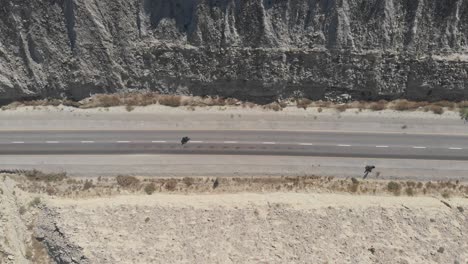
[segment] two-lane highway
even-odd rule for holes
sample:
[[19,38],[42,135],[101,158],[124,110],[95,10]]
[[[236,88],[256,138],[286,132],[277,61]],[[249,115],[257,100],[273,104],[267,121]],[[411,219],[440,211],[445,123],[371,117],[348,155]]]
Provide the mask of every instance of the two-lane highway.
[[[459,135],[437,134],[374,133],[361,132],[355,133],[325,131],[310,131],[306,132],[286,131],[229,130],[209,131],[196,130],[190,131],[149,130],[137,131],[67,131],[48,130],[44,131],[0,131],[0,155],[44,155],[81,154],[85,155],[102,154],[212,154],[239,155],[266,155],[301,156],[346,157],[387,158],[441,160],[468,160],[468,136]],[[185,146],[181,146],[180,139],[184,136],[189,136],[192,140]]]

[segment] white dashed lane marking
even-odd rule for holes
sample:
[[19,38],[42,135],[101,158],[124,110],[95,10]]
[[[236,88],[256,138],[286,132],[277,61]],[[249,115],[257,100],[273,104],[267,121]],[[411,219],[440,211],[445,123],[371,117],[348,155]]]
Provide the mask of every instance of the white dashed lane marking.
[[61,142],[58,141],[46,141],[47,144],[57,144]]
[[262,144],[271,145],[273,145],[277,143],[275,142],[262,142]]
[[224,141],[225,144],[236,144],[239,142],[235,141]]
[[451,147],[448,149],[453,150],[461,150],[464,148],[455,147]]
[[203,141],[189,141],[192,143],[203,143]]
[[131,141],[117,141],[117,143],[131,143]]
[[351,145],[341,144],[337,145],[340,147],[351,147]]
[[152,141],[152,143],[165,143],[168,141]]
[[81,141],[81,143],[86,144],[90,144],[95,142],[93,141]]
[[311,146],[314,144],[310,143],[299,143],[299,145],[306,146]]
[[23,144],[26,142],[20,141],[14,141],[10,143],[14,144]]
[[428,147],[420,146],[414,146],[413,149],[425,149]]
[[376,146],[376,148],[387,148],[390,146],[379,145],[381,146]]

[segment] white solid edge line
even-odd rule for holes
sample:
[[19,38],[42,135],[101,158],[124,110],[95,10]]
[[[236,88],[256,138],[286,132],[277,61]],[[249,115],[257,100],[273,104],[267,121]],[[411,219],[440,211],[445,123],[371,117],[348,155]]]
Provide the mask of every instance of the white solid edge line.
[[455,147],[451,147],[448,149],[453,150],[461,150],[464,148]]
[[46,141],[47,144],[57,144],[60,142],[58,141]]
[[390,146],[386,146],[380,145],[382,146],[376,146],[376,148],[388,148]]
[[152,143],[166,143],[166,141],[152,141]]
[[310,143],[299,143],[299,145],[307,146],[311,146],[314,144]]
[[276,142],[262,142],[262,144],[272,145],[276,144]]
[[336,146],[343,147],[349,147],[352,145],[341,144]]
[[26,142],[20,141],[14,141],[10,143],[14,144],[23,144]]
[[413,149],[425,149],[428,147],[418,146],[414,146]]
[[239,142],[237,141],[225,141],[222,143],[231,144],[236,144]]

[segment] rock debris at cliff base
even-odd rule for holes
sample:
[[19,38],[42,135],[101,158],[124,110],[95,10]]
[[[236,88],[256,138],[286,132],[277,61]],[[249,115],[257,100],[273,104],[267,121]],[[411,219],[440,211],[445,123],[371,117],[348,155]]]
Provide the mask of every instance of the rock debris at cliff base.
[[416,100],[459,100],[468,98],[468,2],[461,0],[343,0],[339,1],[291,0],[222,0],[218,1],[198,0],[144,0],[128,1],[42,0],[36,1],[16,0],[0,0],[0,103],[32,98],[63,97],[79,100],[91,94],[144,89],[167,93],[226,96],[265,102],[292,96],[308,97],[312,99],[327,99],[345,94],[354,99],[383,99],[406,98]]

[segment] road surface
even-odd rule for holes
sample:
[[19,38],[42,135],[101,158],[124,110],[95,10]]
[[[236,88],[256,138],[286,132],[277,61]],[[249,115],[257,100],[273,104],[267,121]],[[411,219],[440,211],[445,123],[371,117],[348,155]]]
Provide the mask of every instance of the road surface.
[[[351,132],[315,131],[305,132],[283,131],[259,131],[253,130],[187,131],[174,130],[144,131],[58,131],[0,131],[0,155],[76,155],[139,154],[225,155],[307,156],[328,157],[382,158],[438,160],[456,160],[461,161],[468,160],[468,136],[443,134],[370,133],[362,132]],[[184,136],[188,136],[192,139],[187,145],[181,146],[180,139]]]

